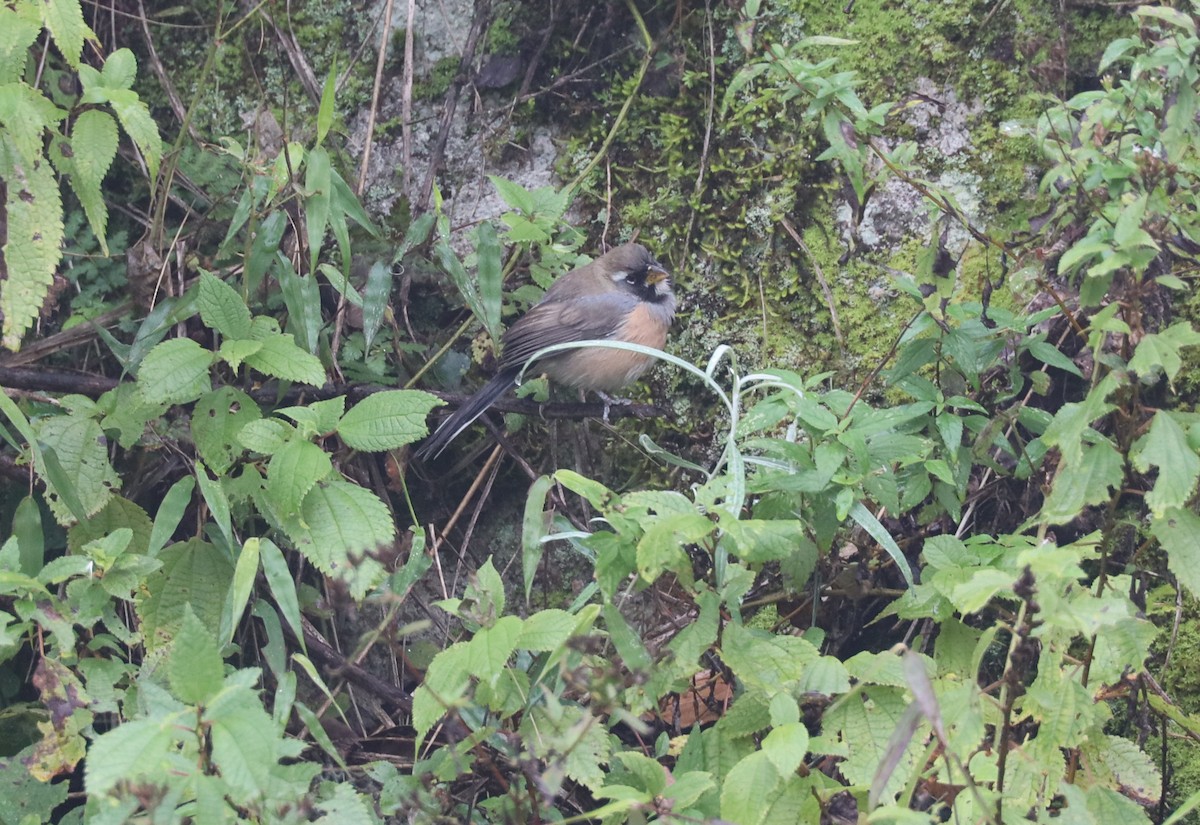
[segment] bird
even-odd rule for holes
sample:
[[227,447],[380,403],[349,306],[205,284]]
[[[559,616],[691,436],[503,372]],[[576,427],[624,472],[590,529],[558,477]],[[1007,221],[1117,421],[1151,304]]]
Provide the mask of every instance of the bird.
[[[541,299],[503,333],[498,370],[495,376],[454,412],[417,449],[414,456],[420,460],[431,460],[514,385],[530,357],[540,350],[553,345],[590,340],[619,341],[659,349],[663,347],[677,307],[669,272],[642,244],[630,242],[614,248],[592,261],[559,277]],[[615,392],[636,380],[654,361],[651,356],[615,348],[586,347],[554,353],[537,359],[531,368],[565,387],[602,393]]]

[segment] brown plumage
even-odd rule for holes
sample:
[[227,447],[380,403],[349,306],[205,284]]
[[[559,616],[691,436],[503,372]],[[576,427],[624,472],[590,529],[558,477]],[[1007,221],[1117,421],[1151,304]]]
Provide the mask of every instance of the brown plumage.
[[[535,306],[516,321],[503,336],[498,374],[447,419],[419,448],[415,455],[422,460],[437,456],[451,441],[513,385],[529,358],[541,349],[558,344],[591,340],[613,340],[663,348],[676,306],[669,275],[643,245],[630,243],[614,248],[591,263],[562,275]],[[545,373],[555,382],[569,387],[613,393],[637,379],[653,361],[651,357],[616,349],[593,347],[570,350],[538,359],[526,372],[530,374]]]

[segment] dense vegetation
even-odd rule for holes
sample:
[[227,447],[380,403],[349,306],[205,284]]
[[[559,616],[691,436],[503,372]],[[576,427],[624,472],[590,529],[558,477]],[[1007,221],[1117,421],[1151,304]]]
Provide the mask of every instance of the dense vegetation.
[[[982,41],[972,93],[1013,115],[971,159],[979,186],[907,116],[930,96],[875,100],[911,46],[930,70],[945,63],[963,19],[982,24],[1004,9],[1037,26],[1037,3],[944,2],[889,32],[880,4],[858,3],[856,27],[895,46],[877,65],[851,70],[856,43],[805,2],[694,9],[610,3],[571,41],[565,4],[543,21],[479,3],[461,62],[445,57],[414,78],[411,28],[384,39],[374,82],[345,19],[327,9],[216,8],[186,47],[73,0],[0,3],[0,176],[4,189],[0,437],[0,822],[543,822],[1070,822],[1182,822],[1200,802],[1193,596],[1200,590],[1199,445],[1191,295],[1200,245],[1197,9],[1180,2],[1087,14],[1104,39],[1096,56],[1059,53],[1058,88],[1022,93],[1000,67],[1012,44]],[[503,404],[512,437],[464,440],[443,463],[417,467],[407,453],[465,370],[487,367],[504,323],[593,246],[565,216],[593,215],[607,240],[641,229],[692,292],[675,348],[651,382],[651,402],[618,409],[600,437],[575,422],[600,406],[551,402],[538,379]],[[411,154],[411,106],[505,86],[521,78],[496,60],[513,53],[530,60],[495,152],[556,117],[557,80],[530,95],[539,61],[582,84],[559,187],[527,187],[494,175],[503,215],[461,227],[442,196],[437,153],[425,169]],[[216,103],[246,66],[228,51],[254,28],[285,43],[274,59],[245,57],[263,83],[242,134]],[[349,127],[357,103],[370,113],[365,138],[400,128],[405,167],[372,190]],[[888,250],[872,220],[886,202],[914,204],[913,235]],[[388,124],[371,89],[389,71],[400,77],[405,117]],[[795,226],[802,204],[842,215],[824,234]],[[777,245],[804,253],[804,284]],[[1039,72],[1054,61],[1037,47],[1021,53]],[[655,127],[647,99],[666,99]],[[993,209],[963,203],[984,192]]]

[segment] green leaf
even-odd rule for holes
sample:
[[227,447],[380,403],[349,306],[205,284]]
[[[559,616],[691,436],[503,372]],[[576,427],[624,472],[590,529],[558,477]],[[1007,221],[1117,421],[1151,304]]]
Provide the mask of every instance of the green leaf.
[[288,334],[278,333],[258,334],[262,336],[257,338],[262,344],[261,349],[243,359],[246,365],[267,375],[282,379],[299,382],[319,387],[325,383],[326,377],[324,368],[317,357],[297,346],[293,337]]
[[538,477],[531,486],[526,498],[522,523],[522,563],[525,598],[528,603],[534,578],[542,557],[544,546],[542,539],[546,532],[547,522],[545,510],[546,498],[552,487],[551,477],[542,475]]
[[1129,363],[1129,368],[1143,378],[1147,378],[1156,375],[1160,370],[1166,374],[1169,382],[1173,382],[1182,367],[1181,349],[1200,344],[1200,334],[1194,330],[1188,321],[1180,321],[1160,333],[1147,334],[1139,343]]
[[1082,373],[1074,362],[1053,345],[1045,341],[1035,341],[1027,346],[1029,353],[1043,363],[1062,370],[1082,378]]
[[30,577],[36,576],[45,563],[44,547],[45,541],[40,510],[36,501],[32,496],[24,496],[18,505],[13,516],[12,527],[13,536],[17,539],[19,556],[19,572]]
[[723,517],[720,523],[722,530],[734,542],[734,554],[750,564],[784,559],[797,554],[803,555],[805,566],[815,566],[817,559],[817,548],[807,537],[804,523],[798,520],[771,520],[751,519],[741,520]]
[[305,217],[310,260],[309,271],[316,271],[318,257],[326,230],[329,224],[330,210],[332,195],[332,174],[328,152],[319,145],[310,151],[306,159],[307,172],[305,182],[306,197],[304,201]]
[[494,228],[490,222],[485,221],[479,225],[476,231],[476,244],[477,278],[483,315],[481,319],[493,341],[498,341],[501,333],[501,313],[503,286],[503,271],[502,250]]
[[16,148],[23,168],[35,168],[44,160],[43,151],[45,132],[65,117],[66,113],[34,89],[22,83],[14,82],[0,86],[0,126],[6,131],[7,143]]
[[41,12],[43,23],[50,32],[55,44],[71,68],[78,68],[84,43],[86,39],[96,40],[95,36],[84,21],[82,6],[77,0],[42,0],[35,4]]
[[389,302],[393,281],[392,268],[382,261],[376,261],[369,269],[363,294],[363,316],[364,358],[368,355],[377,334],[389,309]]
[[185,607],[189,607],[214,637],[218,631],[225,600],[234,572],[233,564],[211,544],[197,538],[162,549],[158,557],[164,565],[146,579],[144,596],[135,604],[142,624],[147,651],[167,646],[184,621]]
[[522,621],[518,617],[509,615],[500,617],[493,626],[479,630],[468,644],[466,664],[471,675],[490,685],[495,686],[516,646],[522,631]]
[[549,609],[540,611],[525,619],[520,635],[516,643],[517,648],[538,652],[551,652],[562,646],[571,637],[575,622],[574,618],[564,610]]
[[298,522],[289,522],[285,527],[301,553],[324,573],[348,584],[352,597],[358,599],[384,578],[384,568],[370,555],[390,545],[395,540],[395,529],[389,509],[373,492],[340,479],[318,483],[305,497]]
[[367,451],[382,451],[394,449],[421,439],[428,433],[426,417],[431,408],[445,404],[435,396],[416,390],[392,390],[372,394],[349,410],[337,425],[337,432],[347,445],[355,449]]
[[30,165],[14,164],[11,178],[7,180],[7,235],[3,253],[8,275],[0,285],[0,312],[3,316],[2,344],[11,350],[19,349],[22,338],[40,312],[47,296],[62,255],[61,248],[64,236],[63,211],[60,191],[50,164],[43,159]]
[[237,340],[227,339],[222,341],[217,354],[223,360],[236,372],[246,360],[263,349],[263,342],[254,340]]
[[809,740],[807,730],[802,722],[796,721],[777,726],[763,739],[762,748],[771,763],[780,777],[786,777],[794,773],[799,767],[807,753]]
[[1152,465],[1158,468],[1158,475],[1151,490],[1146,496],[1146,503],[1150,506],[1152,515],[1157,518],[1162,517],[1166,510],[1184,506],[1191,497],[1200,474],[1200,458],[1190,446],[1186,434],[1171,412],[1159,410],[1152,421],[1149,432],[1135,443],[1131,452],[1132,463],[1142,473],[1148,473]]
[[217,637],[223,646],[230,644],[248,603],[259,567],[260,551],[260,538],[249,538],[243,544],[236,561],[233,579],[222,614],[220,630]]
[[337,62],[335,58],[331,63],[322,92],[317,117],[317,146],[323,142],[333,123],[334,114],[335,94],[337,86]]
[[184,476],[174,483],[163,498],[154,519],[153,525],[147,545],[146,553],[152,557],[157,556],[159,552],[167,543],[182,519],[185,511],[191,500],[192,493],[195,487],[195,476]]
[[499,176],[489,174],[488,179],[493,185],[503,201],[510,207],[528,215],[535,211],[535,205],[531,194],[521,185]]
[[129,552],[136,554],[146,554],[149,546],[149,541],[152,531],[152,524],[148,515],[138,504],[115,494],[100,511],[87,519],[72,526],[68,532],[67,542],[70,552],[79,554],[89,542],[100,540],[119,529],[128,527],[132,532]]
[[106,93],[107,101],[115,112],[122,126],[145,158],[151,179],[156,178],[163,153],[161,139],[155,122],[151,116],[145,103],[140,100],[135,92],[128,90],[114,90]]
[[[76,414],[46,418],[34,425],[44,456],[34,461],[39,473],[48,483],[49,501],[52,510],[60,523],[67,523],[75,517],[63,499],[63,495],[74,495],[85,517],[94,515],[107,504],[114,489],[120,488],[120,480],[110,462],[102,431],[96,419]],[[50,461],[56,461],[61,468],[61,477],[48,466]]]
[[192,433],[197,451],[205,463],[218,475],[226,474],[244,449],[238,439],[239,433],[248,424],[261,419],[261,412],[252,398],[240,390],[226,386],[202,396],[196,403],[191,420]]
[[250,338],[252,328],[250,311],[236,290],[210,273],[202,272],[200,279],[197,301],[197,308],[204,324],[227,338],[238,339]]
[[277,510],[278,516],[282,518],[290,517],[299,511],[306,496],[319,481],[330,476],[334,469],[328,455],[319,447],[311,442],[294,439],[284,444],[272,457],[267,470],[267,483],[266,490]]
[[450,707],[454,707],[464,695],[470,680],[470,674],[466,666],[468,643],[458,641],[437,654],[429,665],[422,683],[413,693],[412,724],[415,729],[418,747],[425,736]]
[[637,544],[637,565],[639,576],[645,583],[654,582],[668,569],[682,577],[691,576],[691,562],[684,549],[686,545],[697,544],[711,537],[716,525],[707,518],[695,512],[685,513],[674,513],[658,517],[653,520]]
[[245,425],[238,434],[238,441],[248,450],[266,455],[271,455],[278,451],[286,442],[290,440],[295,432],[295,428],[285,422],[275,418],[258,420]]
[[0,85],[18,83],[25,68],[29,49],[36,41],[42,30],[41,21],[34,3],[21,3],[14,8],[8,4],[0,5]]
[[147,354],[138,371],[137,381],[142,395],[149,403],[181,404],[195,400],[211,390],[211,380],[209,370],[214,359],[213,353],[203,348],[195,341],[188,338],[175,338],[158,344]]
[[186,711],[180,711],[126,722],[98,736],[91,745],[85,765],[85,787],[89,796],[101,798],[121,782],[133,781],[141,777],[161,777],[176,767],[176,742],[186,735]]
[[110,54],[106,59],[101,71],[101,76],[104,86],[109,89],[116,90],[131,89],[136,78],[137,68],[137,62],[134,54],[129,48],[121,48]]
[[748,629],[740,625],[730,624],[725,627],[721,645],[722,659],[731,669],[738,680],[750,688],[757,688],[769,697],[780,691],[787,691],[799,684],[806,666],[820,658],[817,649],[808,641],[796,637],[775,635],[764,631]]
[[1124,467],[1122,457],[1111,443],[1105,441],[1083,448],[1080,464],[1076,467],[1069,467],[1064,463],[1055,477],[1050,495],[1045,500],[1039,519],[1049,524],[1065,524],[1078,516],[1084,507],[1104,503],[1110,499],[1110,489],[1119,489],[1124,477]]
[[108,255],[106,232],[108,215],[101,184],[115,157],[118,144],[117,123],[110,114],[97,109],[90,109],[80,114],[74,122],[69,142],[57,139],[51,143],[50,156],[56,167],[66,174],[72,189],[83,206],[93,232],[100,244],[102,253]]
[[1161,517],[1154,518],[1151,522],[1151,531],[1166,552],[1169,567],[1179,582],[1195,596],[1200,596],[1200,517],[1186,508],[1175,508],[1166,511]]
[[651,657],[637,634],[625,619],[615,604],[610,602],[603,605],[602,612],[609,635],[618,654],[627,669],[634,672],[645,674],[649,673],[652,663]]
[[260,555],[263,571],[270,591],[283,616],[303,648],[305,647],[302,621],[296,584],[281,550],[272,541],[264,539],[260,543]]
[[185,605],[182,620],[173,640],[166,670],[169,683],[174,696],[189,705],[203,704],[221,689],[223,680],[223,663],[216,640],[205,626],[199,621],[190,607]]

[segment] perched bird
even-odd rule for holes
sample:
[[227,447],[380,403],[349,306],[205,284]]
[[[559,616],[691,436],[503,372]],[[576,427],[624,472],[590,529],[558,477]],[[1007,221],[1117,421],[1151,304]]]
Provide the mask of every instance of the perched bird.
[[[503,334],[498,374],[454,412],[414,453],[418,459],[433,458],[512,386],[533,353],[552,345],[589,340],[613,340],[662,349],[677,306],[667,271],[642,244],[627,243],[560,277],[537,303]],[[652,363],[652,357],[620,349],[589,347],[558,352],[536,360],[530,369],[532,374],[545,373],[555,382],[566,387],[612,393],[637,379]]]

